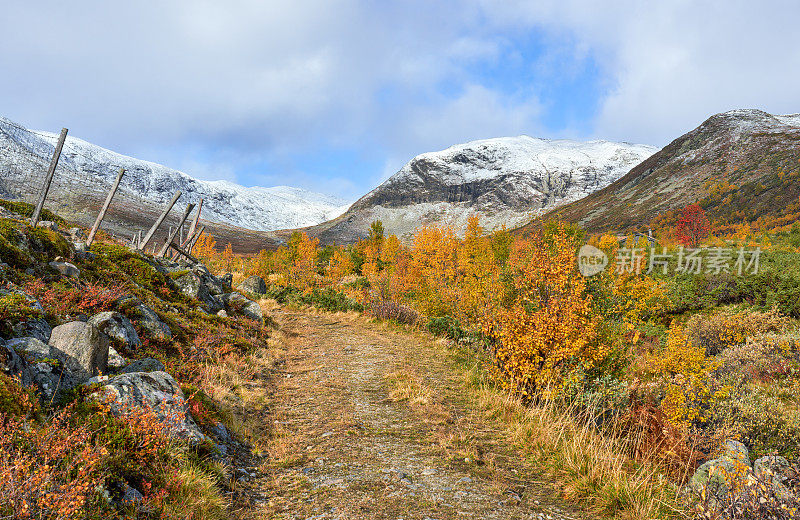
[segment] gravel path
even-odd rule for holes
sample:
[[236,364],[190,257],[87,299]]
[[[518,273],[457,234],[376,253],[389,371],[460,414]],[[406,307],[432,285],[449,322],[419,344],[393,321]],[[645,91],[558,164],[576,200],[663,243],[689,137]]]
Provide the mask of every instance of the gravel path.
[[[539,482],[505,439],[503,431],[495,430],[471,403],[458,370],[454,370],[447,347],[423,334],[406,332],[353,315],[281,310],[275,316],[286,335],[286,362],[279,367],[272,410],[273,433],[266,461],[249,484],[255,497],[252,518],[319,519],[445,519],[468,518],[503,519],[555,519],[584,517],[559,501],[543,482]],[[418,400],[391,398],[392,381],[412,381],[422,397]]]

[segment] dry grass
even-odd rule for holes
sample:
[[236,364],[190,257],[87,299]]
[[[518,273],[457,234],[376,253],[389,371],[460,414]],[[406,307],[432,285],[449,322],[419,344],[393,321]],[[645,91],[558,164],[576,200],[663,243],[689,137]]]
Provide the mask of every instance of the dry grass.
[[660,518],[678,518],[682,515],[675,502],[675,489],[665,478],[657,465],[648,463],[635,463],[627,454],[630,449],[612,436],[601,434],[591,422],[578,419],[572,410],[559,408],[551,402],[535,405],[526,405],[517,396],[499,390],[494,386],[483,384],[472,389],[477,402],[488,418],[503,424],[514,442],[557,483],[565,498],[577,500],[586,505],[590,511],[600,516],[634,520]]
[[179,484],[170,492],[169,499],[164,505],[164,518],[184,518],[188,510],[194,513],[192,517],[201,520],[220,520],[228,518],[228,502],[222,495],[215,481],[224,477],[224,468],[220,465],[216,465],[216,475],[210,474],[207,469],[202,469],[189,460],[184,459],[184,463],[178,472],[176,480]]
[[388,395],[391,400],[397,402],[406,401],[411,405],[427,406],[431,403],[433,395],[433,390],[424,384],[418,373],[411,366],[407,366],[386,374],[384,378],[388,388]]

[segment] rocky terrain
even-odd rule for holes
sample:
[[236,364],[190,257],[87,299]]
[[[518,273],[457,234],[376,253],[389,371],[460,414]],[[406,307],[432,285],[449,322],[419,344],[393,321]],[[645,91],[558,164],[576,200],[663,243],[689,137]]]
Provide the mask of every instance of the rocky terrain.
[[590,232],[647,227],[651,220],[659,215],[705,199],[703,205],[711,217],[724,222],[752,221],[760,217],[779,217],[799,199],[800,184],[797,180],[797,166],[800,159],[800,115],[772,115],[759,110],[734,110],[712,116],[695,129],[678,138],[634,168],[623,177],[598,191],[548,213],[547,217],[579,223]]
[[[249,446],[225,427],[217,404],[189,382],[198,382],[197,364],[215,353],[214,339],[208,336],[213,331],[226,341],[262,342],[266,329],[260,305],[231,287],[232,277],[215,277],[203,264],[185,260],[175,262],[138,253],[110,242],[97,243],[87,252],[84,231],[48,213],[50,220],[30,229],[24,216],[0,207],[0,442],[4,449],[15,449],[14,435],[23,433],[5,430],[6,421],[23,420],[28,434],[35,435],[41,429],[69,436],[77,433],[61,423],[65,418],[91,423],[106,417],[114,424],[105,426],[113,432],[122,427],[144,438],[138,448],[122,445],[98,432],[90,438],[103,462],[94,478],[109,501],[103,507],[128,508],[149,501],[148,486],[157,470],[144,467],[114,470],[116,457],[136,457],[125,450],[133,449],[159,456],[160,438],[171,438],[199,453],[211,453],[211,459],[234,468],[250,463]],[[92,460],[81,454],[63,455],[66,464],[85,464],[84,472],[72,482],[60,482],[57,474],[34,486],[30,471],[47,473],[49,465],[12,469],[0,462],[0,515],[15,499],[46,516],[51,504],[35,497],[53,492],[52,486],[68,485],[80,493],[89,492],[81,479],[91,477]],[[169,465],[182,464],[183,455],[167,461]],[[69,450],[81,447],[67,445],[59,449]],[[30,454],[22,452],[17,455],[21,460]],[[87,501],[91,495],[78,495]]]
[[450,225],[457,229],[464,229],[468,216],[474,213],[481,216],[481,224],[489,229],[517,226],[550,209],[581,198],[612,183],[657,150],[651,146],[601,141],[582,142],[563,140],[549,140],[521,136],[476,141],[454,146],[442,151],[422,154],[413,159],[385,182],[356,202],[340,217],[306,230],[325,242],[349,243],[365,236],[370,223],[377,219],[382,220],[386,232],[408,237],[420,224]]

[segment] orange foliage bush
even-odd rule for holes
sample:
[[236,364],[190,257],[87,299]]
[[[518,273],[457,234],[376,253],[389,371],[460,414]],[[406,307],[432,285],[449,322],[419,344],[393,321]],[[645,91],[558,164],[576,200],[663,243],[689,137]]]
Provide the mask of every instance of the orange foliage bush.
[[487,332],[495,341],[495,358],[507,381],[526,395],[543,390],[558,392],[563,384],[565,373],[576,368],[590,369],[607,355],[609,349],[598,340],[599,317],[592,315],[591,299],[585,292],[585,281],[577,274],[575,248],[560,228],[551,247],[544,243],[541,238],[535,237],[529,241],[516,244],[510,262],[515,271],[514,288],[517,296],[511,305],[497,310],[493,321],[488,324]]

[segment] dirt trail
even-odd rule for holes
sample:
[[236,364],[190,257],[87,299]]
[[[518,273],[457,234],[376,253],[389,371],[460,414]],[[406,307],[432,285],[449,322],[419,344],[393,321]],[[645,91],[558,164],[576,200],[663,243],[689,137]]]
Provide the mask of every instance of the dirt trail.
[[535,481],[501,430],[484,418],[472,403],[464,386],[463,370],[453,370],[454,360],[444,345],[421,333],[410,333],[351,314],[326,314],[310,310],[275,310],[275,317],[286,334],[286,362],[279,368],[271,417],[275,425],[266,461],[257,475],[249,484],[256,497],[252,518],[319,519],[435,519],[476,518],[497,519],[582,518],[559,502],[542,482]]

